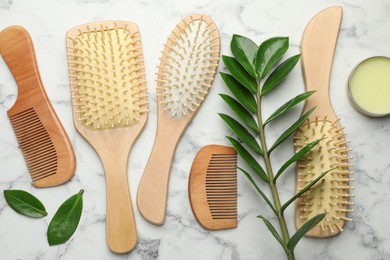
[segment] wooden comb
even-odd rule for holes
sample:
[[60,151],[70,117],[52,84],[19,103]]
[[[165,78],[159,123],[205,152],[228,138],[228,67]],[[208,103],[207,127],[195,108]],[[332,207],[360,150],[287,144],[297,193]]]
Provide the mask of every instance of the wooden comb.
[[185,18],[176,26],[169,37],[161,56],[157,82],[158,120],[157,132],[154,145],[138,189],[137,198],[138,208],[144,218],[153,224],[162,225],[165,219],[166,211],[169,178],[172,160],[178,143],[185,130],[195,115],[206,96],[213,82],[218,64],[220,49],[220,37],[216,26],[212,20],[207,16],[196,14]]
[[206,145],[198,153],[195,158],[192,165],[189,178],[189,187],[188,185],[190,203],[194,214],[197,220],[204,228],[212,230],[218,230],[238,227],[237,226],[237,153],[233,147],[216,145]]
[[129,188],[127,167],[129,154],[132,146],[138,136],[144,128],[147,118],[147,95],[142,48],[138,28],[135,23],[120,21],[106,21],[86,24],[72,28],[68,31],[66,40],[69,70],[69,76],[72,95],[74,125],[80,133],[94,148],[99,155],[103,163],[106,179],[107,198],[106,237],[109,248],[116,253],[126,253],[132,250],[137,244],[137,234]]
[[71,179],[74,174],[76,163],[74,152],[68,137],[55,112],[47,96],[40,78],[33,46],[29,33],[22,27],[18,26],[12,26],[3,30],[0,34],[0,51],[1,55],[7,64],[15,79],[18,87],[18,93],[16,102],[7,112],[12,126],[22,152],[35,187],[47,187],[59,185]]
[[323,138],[308,154],[297,162],[297,190],[301,189],[324,172],[333,169],[320,181],[298,199],[295,211],[295,221],[297,228],[301,227],[307,220],[321,213],[326,213],[325,218],[316,226],[309,231],[305,236],[318,237],[332,237],[343,231],[344,222],[352,220],[345,215],[353,210],[348,207],[354,203],[349,201],[352,196],[349,191],[353,188],[348,184],[351,180],[349,168],[351,165],[347,162],[352,158],[347,155],[349,150],[346,146],[349,141],[345,141],[345,134],[331,104],[329,94],[329,83],[334,54],[342,17],[342,7],[330,7],[317,14],[306,27],[301,41],[302,65],[306,91],[317,91],[306,100],[303,113],[314,106],[318,108],[311,114],[306,123],[299,128],[294,137],[297,152],[310,142]]

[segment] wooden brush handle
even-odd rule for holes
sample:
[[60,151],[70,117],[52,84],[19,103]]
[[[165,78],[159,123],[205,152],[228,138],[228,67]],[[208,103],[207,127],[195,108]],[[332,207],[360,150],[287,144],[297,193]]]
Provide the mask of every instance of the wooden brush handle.
[[101,157],[104,167],[106,179],[107,204],[106,225],[106,230],[107,244],[112,251],[116,253],[126,253],[132,250],[136,246],[137,240],[137,234],[132,205],[127,176],[127,153],[124,153],[125,156],[114,156],[113,154],[101,153]]
[[167,201],[168,185],[172,161],[176,148],[177,143],[181,136],[175,136],[177,132],[167,130],[169,126],[162,131],[158,131],[156,136],[155,143],[139,185],[137,196],[137,202],[138,208],[143,217],[153,224],[162,225],[165,220]]
[[342,8],[337,6],[326,9],[317,14],[309,23],[306,27],[302,39],[301,47],[302,59],[301,57],[302,67],[306,91],[317,91],[307,100],[304,112],[317,105],[316,111],[312,115],[313,118],[315,114],[325,114],[330,115],[334,114],[330,101],[329,92],[329,85],[331,72],[335,50],[342,17]]

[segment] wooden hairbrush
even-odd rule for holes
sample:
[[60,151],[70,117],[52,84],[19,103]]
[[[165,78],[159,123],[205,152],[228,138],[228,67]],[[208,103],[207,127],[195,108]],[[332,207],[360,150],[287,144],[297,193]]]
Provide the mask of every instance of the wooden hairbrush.
[[45,91],[40,78],[33,45],[30,35],[23,27],[17,26],[12,26],[3,30],[0,34],[0,51],[1,55],[11,71],[16,81],[18,88],[18,93],[16,102],[7,112],[12,126],[25,160],[34,185],[36,187],[49,187],[59,185],[69,180],[73,177],[76,165],[76,161],[73,149],[69,139],[50,102]]
[[169,176],[172,161],[177,144],[205,98],[213,82],[218,64],[220,51],[220,37],[216,26],[212,20],[207,16],[196,14],[185,18],[178,24],[169,37],[162,54],[157,76],[158,126],[154,145],[138,189],[137,198],[137,205],[143,217],[153,224],[162,225],[165,219]]
[[112,251],[118,253],[125,253],[131,251],[137,244],[137,235],[127,177],[127,168],[129,153],[134,142],[144,127],[147,119],[147,93],[142,50],[138,28],[134,23],[119,21],[105,21],[82,25],[69,30],[66,38],[70,81],[72,96],[74,125],[82,136],[89,141],[99,155],[103,163],[106,178],[107,200],[106,232],[107,244]]
[[204,228],[212,230],[219,230],[237,227],[237,154],[234,148],[228,146],[214,145],[208,145],[200,149],[193,162],[189,177],[189,186],[188,188],[191,207],[197,220]]
[[342,17],[342,7],[332,7],[319,12],[307,25],[301,41],[302,65],[306,91],[317,91],[306,100],[304,112],[317,105],[316,111],[309,117],[306,123],[301,126],[295,135],[295,143],[297,151],[307,144],[318,139],[325,138],[297,163],[297,190],[301,189],[325,171],[332,169],[323,179],[298,199],[295,214],[295,221],[297,228],[301,227],[305,221],[320,213],[327,213],[324,219],[306,234],[306,236],[317,237],[328,237],[337,235],[342,231],[345,221],[351,219],[347,217],[347,213],[353,211],[348,207],[354,203],[349,201],[352,196],[349,191],[353,188],[348,184],[352,181],[349,170],[350,166],[347,145],[348,141],[345,140],[345,134],[332,107],[329,96],[329,83],[335,48]]

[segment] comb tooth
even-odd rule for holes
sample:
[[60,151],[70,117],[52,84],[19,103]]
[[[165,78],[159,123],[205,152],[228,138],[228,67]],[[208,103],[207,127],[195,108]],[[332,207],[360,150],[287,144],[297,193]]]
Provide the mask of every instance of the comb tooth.
[[35,160],[32,162],[27,163],[29,170],[34,171],[43,167],[44,166],[49,164],[49,162],[54,161],[52,162],[56,163],[56,154],[50,154],[44,157],[42,157],[38,160]]
[[35,154],[40,152],[43,151],[47,150],[51,150],[53,148],[48,148],[47,146],[49,145],[51,141],[50,139],[45,139],[47,140],[42,140],[42,142],[41,142],[35,146],[34,147],[33,145],[34,149],[26,149],[26,147],[24,147],[24,149],[23,154],[27,157],[28,157]]
[[237,174],[236,170],[237,156],[236,154],[212,154],[206,171],[205,182],[205,187],[208,206],[213,220],[231,219],[235,220],[237,217]]
[[20,147],[22,151],[25,161],[30,173],[31,177],[34,182],[47,177],[56,173],[57,169],[57,154],[54,146],[45,128],[39,118],[34,109],[31,108],[9,117]]
[[43,157],[49,155],[53,153],[55,153],[55,151],[54,147],[50,149],[45,149],[39,150],[34,154],[27,157],[26,158],[26,162],[32,162],[36,160],[40,157]]
[[52,170],[57,168],[57,162],[55,161],[48,161],[44,168],[40,167],[41,168],[37,168],[33,170],[32,169],[31,176],[33,179],[38,178],[44,175],[45,175]]

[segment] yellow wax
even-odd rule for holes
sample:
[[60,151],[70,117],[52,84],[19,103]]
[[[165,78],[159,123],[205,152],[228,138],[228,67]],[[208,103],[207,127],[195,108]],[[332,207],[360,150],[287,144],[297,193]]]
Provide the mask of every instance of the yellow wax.
[[363,109],[370,113],[379,115],[382,114],[390,113],[390,58],[382,57],[373,57],[364,61],[357,66],[350,80],[350,93],[357,104]]

